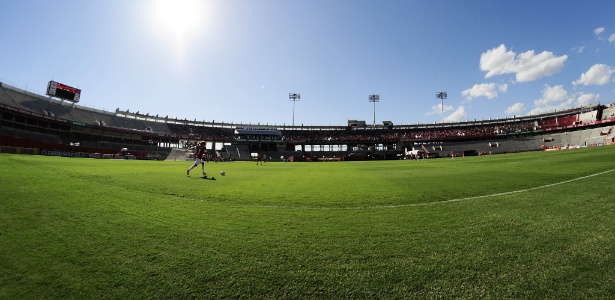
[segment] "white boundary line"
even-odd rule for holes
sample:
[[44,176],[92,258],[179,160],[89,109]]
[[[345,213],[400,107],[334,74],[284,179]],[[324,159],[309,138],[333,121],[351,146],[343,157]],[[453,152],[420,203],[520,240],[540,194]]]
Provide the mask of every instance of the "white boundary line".
[[[234,207],[267,208],[276,209],[299,210],[351,210],[372,209],[397,208],[414,207],[443,204],[493,197],[522,193],[551,187],[569,183],[609,173],[615,171],[614,169],[604,171],[575,178],[563,181],[545,185],[524,189],[506,192],[461,198],[451,199],[442,201],[417,203],[393,205],[356,206],[340,207],[319,207],[297,206],[264,205],[252,205],[248,204],[240,205],[228,205]],[[166,195],[161,195],[159,196],[188,200],[202,202],[210,202],[202,199],[197,199],[186,197]],[[122,188],[124,187],[112,186],[118,188]]]
[[550,184],[535,187],[513,191],[492,194],[477,196],[453,199],[443,201],[433,202],[428,202],[412,204],[393,205],[385,206],[370,206],[378,209],[379,207],[386,208],[408,207],[417,206],[423,206],[428,205],[443,204],[453,202],[458,202],[462,201],[478,199],[508,195],[527,192],[535,190],[547,188],[585,179],[605,174],[610,172],[615,171],[615,169],[609,170],[584,176],[572,179]]
[[269,206],[265,205],[262,206],[258,205],[253,206],[249,205],[236,206],[239,207],[268,208],[273,208],[295,210],[350,210],[371,209],[394,208],[416,207],[423,206],[443,204],[479,199],[508,195],[527,192],[535,190],[542,189],[569,183],[593,177],[609,173],[615,171],[615,169],[612,169],[592,174],[555,183],[519,190],[476,196],[452,199],[441,201],[394,205],[357,206],[349,207],[324,207],[280,206],[273,205]]

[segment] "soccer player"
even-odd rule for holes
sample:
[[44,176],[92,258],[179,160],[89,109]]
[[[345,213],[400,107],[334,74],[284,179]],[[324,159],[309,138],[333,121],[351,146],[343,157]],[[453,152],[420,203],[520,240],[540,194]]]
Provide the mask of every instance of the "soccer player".
[[196,167],[200,164],[201,164],[202,168],[202,174],[203,176],[207,176],[204,168],[205,161],[204,163],[203,156],[205,155],[206,147],[206,142],[202,141],[195,147],[196,149],[195,159],[194,164],[187,169],[186,172],[188,176],[190,175],[190,171]]

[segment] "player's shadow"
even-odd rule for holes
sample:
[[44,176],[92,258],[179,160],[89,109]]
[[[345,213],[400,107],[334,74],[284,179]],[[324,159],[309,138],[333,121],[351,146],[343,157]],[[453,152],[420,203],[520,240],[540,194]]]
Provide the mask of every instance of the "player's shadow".
[[202,176],[198,177],[194,176],[195,177],[189,177],[189,178],[194,180],[195,179],[210,180],[216,180],[216,178],[214,177]]

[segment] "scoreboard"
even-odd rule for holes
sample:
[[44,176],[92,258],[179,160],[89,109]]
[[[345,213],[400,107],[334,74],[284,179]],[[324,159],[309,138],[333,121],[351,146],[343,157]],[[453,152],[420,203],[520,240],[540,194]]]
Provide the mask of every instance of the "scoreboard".
[[79,102],[81,90],[73,87],[71,87],[55,81],[49,81],[46,95],[54,97],[67,100],[74,102]]

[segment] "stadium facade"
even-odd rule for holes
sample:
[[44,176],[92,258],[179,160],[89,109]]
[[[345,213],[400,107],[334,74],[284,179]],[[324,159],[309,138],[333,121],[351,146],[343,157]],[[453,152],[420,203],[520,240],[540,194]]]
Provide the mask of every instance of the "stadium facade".
[[330,160],[402,159],[420,157],[444,157],[469,155],[495,154],[526,151],[540,151],[613,144],[615,135],[615,104],[588,106],[530,116],[448,123],[396,125],[389,121],[378,124],[365,125],[365,121],[350,120],[347,126],[290,126],[237,124],[195,121],[117,109],[111,112],[81,106],[73,102],[60,100],[26,91],[0,82],[0,152],[110,158],[130,156],[139,159],[189,159],[190,151],[184,151],[199,141],[207,141],[211,156],[233,160],[252,160],[257,155],[265,155],[273,160],[315,161]]

